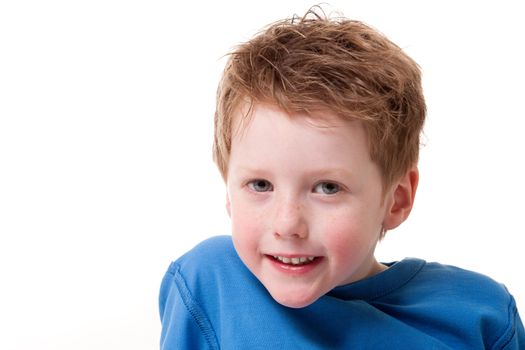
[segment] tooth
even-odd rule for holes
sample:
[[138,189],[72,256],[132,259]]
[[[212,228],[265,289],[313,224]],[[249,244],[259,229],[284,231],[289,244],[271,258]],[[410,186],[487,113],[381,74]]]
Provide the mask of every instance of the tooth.
[[304,257],[297,257],[289,258],[281,256],[273,256],[276,260],[280,261],[286,264],[290,264],[297,265],[308,263],[313,261],[316,258],[314,256]]

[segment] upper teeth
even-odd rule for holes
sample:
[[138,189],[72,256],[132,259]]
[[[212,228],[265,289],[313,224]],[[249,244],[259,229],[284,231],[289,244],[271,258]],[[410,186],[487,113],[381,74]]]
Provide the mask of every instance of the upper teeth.
[[290,258],[279,256],[274,256],[274,258],[284,263],[288,264],[290,263],[295,265],[302,264],[308,261],[309,262],[313,261],[315,257],[309,256],[311,257],[296,257]]

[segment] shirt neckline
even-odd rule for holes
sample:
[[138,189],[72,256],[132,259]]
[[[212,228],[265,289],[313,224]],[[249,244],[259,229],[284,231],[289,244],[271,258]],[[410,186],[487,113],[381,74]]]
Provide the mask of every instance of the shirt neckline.
[[344,300],[366,300],[368,301],[382,297],[400,288],[409,282],[423,268],[426,263],[424,260],[415,258],[406,258],[398,262],[384,263],[389,268],[373,276],[352,283],[337,287],[331,290],[327,295],[333,297]]

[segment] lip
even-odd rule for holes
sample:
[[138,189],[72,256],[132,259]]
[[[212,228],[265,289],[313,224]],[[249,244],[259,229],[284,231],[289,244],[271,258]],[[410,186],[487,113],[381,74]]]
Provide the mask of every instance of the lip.
[[280,253],[276,254],[264,254],[271,257],[276,256],[284,257],[288,258],[292,258],[309,257],[314,257],[318,258],[319,257],[314,254],[283,254]]
[[315,256],[315,258],[312,262],[304,265],[296,265],[286,264],[272,257],[275,256],[280,256],[290,258],[299,257],[314,256],[314,255],[289,254],[288,254],[277,254],[273,255],[265,255],[265,258],[268,259],[272,266],[281,272],[290,275],[300,275],[307,274],[318,266],[322,261],[324,257]]

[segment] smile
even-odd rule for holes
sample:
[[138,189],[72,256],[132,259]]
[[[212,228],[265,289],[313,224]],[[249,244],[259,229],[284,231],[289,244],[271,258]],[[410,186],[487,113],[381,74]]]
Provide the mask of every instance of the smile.
[[273,256],[273,258],[285,264],[298,265],[302,265],[310,263],[316,258],[312,256],[298,257],[294,257],[290,258],[281,256]]

